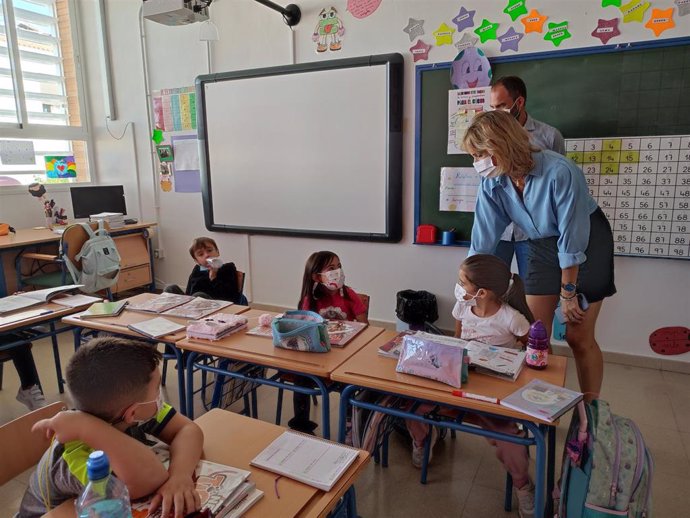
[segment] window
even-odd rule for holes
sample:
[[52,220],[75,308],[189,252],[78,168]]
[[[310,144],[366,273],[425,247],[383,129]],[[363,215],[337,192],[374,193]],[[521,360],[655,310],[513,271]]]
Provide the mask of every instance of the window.
[[[78,39],[72,11],[75,4],[72,0],[0,0],[0,141],[0,150],[6,150],[0,156],[0,186],[28,184],[37,181],[48,183],[72,183],[89,181],[87,147],[90,140],[84,117],[85,104],[78,60]],[[13,141],[30,141],[36,154],[33,163],[10,158],[7,152],[15,148]],[[55,160],[59,161],[60,167],[53,167]],[[65,155],[74,158],[60,161]],[[63,163],[73,164],[68,169]]]

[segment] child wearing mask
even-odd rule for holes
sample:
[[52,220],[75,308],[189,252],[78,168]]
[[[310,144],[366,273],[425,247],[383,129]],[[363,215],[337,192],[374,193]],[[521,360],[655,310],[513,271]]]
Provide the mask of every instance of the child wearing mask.
[[[306,262],[298,308],[302,310],[309,310],[319,313],[323,318],[331,320],[347,320],[368,323],[366,307],[357,293],[351,288],[345,285],[345,277],[339,257],[329,250],[312,253]],[[290,428],[308,433],[312,433],[318,425],[309,419],[310,407],[310,395],[294,393],[293,399],[294,417],[287,423]],[[302,383],[297,379],[296,384]]]
[[[530,326],[534,318],[527,304],[522,280],[517,274],[513,274],[502,260],[495,256],[479,254],[467,258],[461,265],[455,289],[456,303],[451,314],[456,319],[455,336],[467,340],[473,340],[497,346],[520,349],[526,342]],[[496,455],[512,477],[519,504],[519,514],[521,518],[531,517],[534,511],[534,486],[528,474],[529,460],[527,447],[503,441],[488,440],[496,449]],[[463,421],[478,425],[488,430],[517,435],[521,433],[514,422],[481,415],[468,413]],[[429,431],[429,425],[409,420],[406,425],[413,439],[413,465],[421,467],[424,451],[424,444]],[[437,434],[435,427],[432,432],[432,447]],[[422,413],[429,410],[419,408]]]

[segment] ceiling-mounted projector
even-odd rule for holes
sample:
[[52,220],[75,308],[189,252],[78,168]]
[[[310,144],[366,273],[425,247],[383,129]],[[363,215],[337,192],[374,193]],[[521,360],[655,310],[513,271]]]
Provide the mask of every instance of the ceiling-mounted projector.
[[144,0],[143,5],[143,18],[170,26],[188,25],[192,23],[205,21],[209,19],[208,10],[211,0]]

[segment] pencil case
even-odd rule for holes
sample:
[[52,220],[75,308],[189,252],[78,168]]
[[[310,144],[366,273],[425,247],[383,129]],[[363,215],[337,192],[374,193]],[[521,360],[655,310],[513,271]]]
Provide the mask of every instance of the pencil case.
[[454,345],[447,343],[443,343],[430,338],[416,334],[405,336],[403,340],[403,345],[396,369],[397,372],[420,376],[441,382],[457,388],[461,388],[464,373],[464,378],[466,382],[467,370],[467,350],[461,345]]
[[309,352],[330,352],[330,342],[328,334],[326,321],[318,313],[302,310],[286,311],[282,317],[274,319],[271,324],[272,328],[273,346],[281,348]]

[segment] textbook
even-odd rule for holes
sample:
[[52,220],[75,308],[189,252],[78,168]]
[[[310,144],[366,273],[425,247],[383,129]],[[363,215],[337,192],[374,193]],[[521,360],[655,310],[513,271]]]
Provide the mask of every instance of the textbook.
[[524,364],[526,353],[520,350],[489,345],[475,341],[469,341],[466,345],[470,361],[470,366],[475,368],[476,372],[512,381],[516,380],[520,373]]
[[10,314],[9,316],[0,317],[0,326],[10,324],[37,317],[43,315],[52,313],[54,311],[47,309],[35,309],[28,311]]
[[[232,503],[236,506],[244,502],[248,494],[243,486],[251,473],[248,471],[200,459],[196,469],[196,489],[201,499],[200,509],[208,508],[213,517],[228,516],[233,509],[228,503]],[[149,516],[149,509],[152,498],[146,496],[144,500],[132,503],[132,518],[161,518],[160,508]],[[243,491],[245,496],[236,497],[237,491],[241,496]]]
[[161,293],[161,294],[142,302],[134,303],[130,303],[127,308],[128,311],[133,311],[159,314],[192,301],[194,297],[169,293]]
[[207,299],[199,297],[195,297],[190,301],[163,312],[163,315],[173,316],[197,320],[205,317],[233,304],[232,302],[228,301]]
[[359,455],[359,450],[354,448],[304,434],[286,431],[276,439],[253,459],[250,464],[304,483],[328,492],[337,482]]
[[73,308],[102,301],[104,298],[81,294],[73,295],[57,298],[51,301],[57,304]]
[[354,321],[332,320],[327,321],[327,330],[329,337],[330,343],[332,347],[343,347],[368,326],[368,324]]
[[246,317],[230,314],[219,313],[204,319],[189,323],[186,329],[187,338],[204,339],[215,341],[220,339],[246,327],[248,321]]
[[392,339],[379,347],[378,352],[379,355],[397,360],[399,357],[402,349],[403,343],[403,337],[414,334],[417,331],[411,330],[406,330],[401,332]]
[[108,317],[114,317],[119,316],[127,305],[129,301],[123,300],[124,301],[108,302],[98,302],[93,304],[85,311],[79,315],[79,319],[90,319]]
[[154,339],[167,335],[172,334],[185,329],[186,326],[169,320],[162,317],[157,317],[152,319],[128,325],[129,329]]
[[577,404],[583,397],[582,393],[548,383],[538,379],[534,379],[527,384],[500,401],[500,405],[549,422],[553,422]]
[[51,299],[60,294],[83,287],[83,284],[74,284],[33,291],[32,291],[0,298],[0,315],[39,304],[51,301]]

